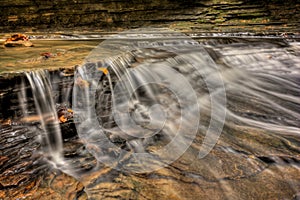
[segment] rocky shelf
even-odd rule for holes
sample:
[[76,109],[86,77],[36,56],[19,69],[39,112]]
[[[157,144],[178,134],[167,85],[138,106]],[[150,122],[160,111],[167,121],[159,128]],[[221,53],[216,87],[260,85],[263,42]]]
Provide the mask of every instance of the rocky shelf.
[[[42,138],[41,137],[42,130],[39,117],[35,108],[34,101],[28,81],[24,73],[9,73],[0,75],[0,104],[5,106],[0,106],[0,191],[0,199],[16,199],[20,198],[31,199],[87,199],[83,184],[71,176],[51,165],[51,161],[46,154],[47,150]],[[88,153],[84,151],[84,146],[77,136],[76,129],[72,119],[69,119],[63,123],[60,123],[60,127],[63,133],[64,149],[64,155],[65,159],[72,159],[73,166],[78,171],[82,170],[86,171],[96,164],[96,160]],[[52,82],[55,77],[60,77],[56,89],[53,90],[53,98],[65,105],[70,105],[70,101],[67,100],[63,102],[60,98],[64,95],[66,87],[69,90],[73,85],[73,70],[66,69],[49,70],[49,74],[52,78]],[[83,167],[79,159],[86,159]],[[24,105],[27,111],[24,114]],[[26,98],[20,94],[26,94]]]
[[299,13],[300,5],[298,0],[269,0],[265,1],[235,0],[201,0],[195,1],[187,0],[173,1],[169,0],[157,1],[129,1],[123,0],[119,1],[105,0],[100,2],[95,0],[79,0],[70,2],[66,0],[60,1],[46,1],[41,0],[31,1],[17,0],[2,2],[0,6],[1,17],[0,22],[0,32],[7,32],[23,31],[28,32],[62,30],[77,30],[82,31],[86,30],[111,31],[117,31],[134,28],[152,26],[168,27],[181,30],[204,31],[234,32],[243,31],[284,31],[299,32]]

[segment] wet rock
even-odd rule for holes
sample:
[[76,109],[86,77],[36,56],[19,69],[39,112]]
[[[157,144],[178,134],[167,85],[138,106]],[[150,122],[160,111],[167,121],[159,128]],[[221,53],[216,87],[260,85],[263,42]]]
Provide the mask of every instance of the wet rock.
[[[40,136],[43,130],[40,127],[40,117],[36,114],[36,110],[30,88],[25,81],[22,87],[22,79],[26,80],[21,73],[13,77],[2,77],[0,86],[0,90],[3,95],[0,96],[1,105],[8,105],[0,108],[0,199],[8,200],[15,199],[87,199],[83,189],[83,185],[74,178],[57,170],[53,170],[48,161],[47,152],[43,151],[44,147],[41,146]],[[78,160],[75,165],[74,170],[80,171],[81,169],[84,171],[90,169],[92,165],[96,165],[93,157],[83,157],[84,148],[82,149],[83,144],[71,139],[76,137],[76,129],[72,117],[72,112],[66,103],[57,104],[57,112],[59,116],[63,116],[66,121],[60,123],[64,139],[68,142],[64,148],[66,151],[66,157],[79,156]],[[65,90],[69,90],[72,85],[72,78],[61,76],[66,81],[61,81],[53,92],[57,101],[68,100],[68,98],[61,97]],[[51,76],[56,77],[60,75],[61,71],[50,72]],[[25,100],[20,95],[23,89],[28,94]],[[27,108],[26,113],[23,113],[22,106]],[[91,164],[87,164],[86,159]]]
[[[39,117],[37,114],[31,89],[28,81],[26,77],[23,73],[12,73],[8,74],[0,74],[0,105],[8,105],[4,107],[0,107],[0,124],[10,124],[14,122],[18,122],[18,124],[31,124],[39,121]],[[49,69],[50,78],[53,83],[53,87],[52,94],[54,100],[57,104],[58,117],[62,117],[60,122],[65,122],[71,119],[73,114],[71,113],[73,112],[70,108],[70,104],[72,96],[71,94],[73,86],[73,69],[63,69],[51,70]],[[26,112],[25,114],[23,108],[26,108]]]
[[13,183],[15,184],[14,187],[3,189],[1,187],[0,194],[0,199],[6,200],[15,199],[40,199],[51,200],[55,199],[59,200],[63,199],[78,200],[83,200],[87,199],[87,195],[84,191],[84,186],[78,181],[74,178],[66,174],[56,170],[50,170],[49,172],[45,172],[44,174],[36,179],[29,179],[31,180],[28,184],[20,186],[18,180],[22,180],[23,176],[18,176],[14,177]]
[[62,166],[62,170],[68,172],[66,173],[70,174],[76,178],[80,178],[81,176],[82,175],[93,170],[98,166],[97,161],[93,155],[87,150],[83,142],[77,137],[76,136],[72,138],[65,139],[66,135],[63,135],[63,136],[65,140],[63,145],[64,149],[64,152],[63,152],[65,164]]
[[20,46],[28,47],[32,47],[33,45],[29,40],[29,39],[26,35],[22,34],[15,34],[13,35],[4,42],[4,46],[7,47],[22,47]]
[[64,123],[73,118],[73,110],[64,105],[58,105],[57,108],[57,112],[58,118],[60,123]]
[[46,164],[43,160],[41,155],[37,152],[40,146],[36,139],[38,132],[35,128],[19,127],[14,127],[7,125],[3,126],[3,124],[0,128],[0,145],[1,143],[0,152],[0,189],[2,190],[0,194],[0,199],[6,197],[13,197],[23,192],[20,190],[27,188],[34,182],[40,179],[41,176],[47,168]]
[[[88,199],[84,191],[84,186],[74,178],[58,170],[52,168],[45,159],[44,154],[41,150],[41,146],[37,138],[41,131],[36,126],[19,126],[1,125],[0,128],[0,198],[5,200],[22,198],[23,199]],[[83,152],[77,151],[83,144],[72,142],[65,146],[67,158],[72,152],[77,155]],[[83,163],[79,160],[77,166]]]
[[87,195],[84,191],[84,186],[74,178],[70,176],[55,170],[50,173],[46,176],[44,178],[40,183],[39,188],[37,188],[33,194],[28,198],[31,199],[43,199],[47,200],[58,199],[58,200],[62,199],[79,200],[83,200],[87,199]]
[[77,133],[75,125],[73,119],[70,120],[64,123],[60,123],[60,126],[62,134],[62,138],[65,140],[72,139],[70,138],[77,137]]

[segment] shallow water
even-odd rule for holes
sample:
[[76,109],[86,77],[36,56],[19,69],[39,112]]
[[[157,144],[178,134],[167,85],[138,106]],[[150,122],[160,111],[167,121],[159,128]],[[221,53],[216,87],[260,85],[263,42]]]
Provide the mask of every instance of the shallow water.
[[[41,40],[32,40],[34,47],[8,48],[1,46],[0,51],[0,73],[22,71],[26,70],[43,69],[73,68],[76,65],[80,65],[89,52],[98,45],[101,40],[47,40],[43,39]],[[50,53],[50,57],[43,56],[43,53]]]
[[[49,49],[66,49],[68,53],[34,63],[34,69],[49,65],[54,67],[85,64],[77,69],[74,79],[73,106],[78,134],[87,150],[98,160],[97,164],[88,159],[90,155],[84,150],[79,157],[65,157],[64,164],[59,163],[58,168],[75,177],[83,183],[90,199],[108,198],[125,199],[298,199],[300,189],[300,133],[299,117],[300,113],[300,59],[299,54],[300,44],[297,38],[238,36],[199,37],[194,39],[181,34],[165,31],[129,32],[108,38],[94,49],[98,41],[36,41],[38,51],[33,48],[30,54],[35,58],[36,53]],[[23,55],[19,58],[5,52],[12,64],[17,59],[23,60],[30,59]],[[88,170],[80,171],[86,165],[93,165]]]

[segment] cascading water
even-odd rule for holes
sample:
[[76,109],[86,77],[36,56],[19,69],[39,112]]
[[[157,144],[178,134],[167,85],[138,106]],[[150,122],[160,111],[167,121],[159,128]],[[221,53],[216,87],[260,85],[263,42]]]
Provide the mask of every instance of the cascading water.
[[41,71],[36,71],[25,73],[28,79],[31,86],[35,104],[40,120],[42,126],[43,132],[42,140],[44,140],[45,147],[45,151],[48,152],[52,159],[54,164],[62,164],[62,153],[63,149],[62,140],[62,136],[57,115],[57,113],[54,102],[54,99],[52,95],[52,86],[50,80],[50,76],[47,71],[39,70]]
[[[225,109],[218,104],[225,105],[226,99],[222,79],[218,73],[219,69],[201,45],[182,34],[165,30],[158,33],[154,31],[150,32],[145,35],[129,32],[102,43],[87,57],[87,63],[80,69],[75,77],[75,84],[73,98],[74,102],[73,109],[78,115],[80,122],[77,127],[80,136],[85,139],[90,149],[98,160],[111,166],[116,166],[117,169],[139,172],[149,172],[171,163],[184,153],[191,144],[198,131],[200,114],[199,96],[204,88],[199,88],[195,80],[202,81],[206,84],[206,88],[214,97],[212,109],[213,114],[212,125],[208,129],[208,133],[204,140],[204,144],[200,152],[200,157],[204,157],[212,149],[220,134],[225,118]],[[111,99],[107,99],[111,105],[105,108],[100,104],[104,103],[103,96],[98,94],[104,89],[110,91]],[[108,88],[98,83],[103,75],[101,69],[107,70],[106,76]],[[125,167],[120,163],[125,155],[130,157]],[[124,147],[117,146],[111,141],[123,141]],[[193,80],[185,76],[193,70]],[[101,112],[108,112],[109,119],[103,119],[107,117]],[[124,148],[134,152],[130,155]],[[165,148],[157,149],[158,144]],[[81,82],[87,83],[84,87]],[[147,39],[142,37],[148,35]],[[112,152],[107,152],[108,148]],[[158,136],[160,140],[155,139]]]
[[[182,34],[162,29],[141,29],[122,33],[112,36],[95,48],[74,75],[74,81],[72,107],[75,115],[74,119],[80,140],[86,146],[78,150],[83,154],[77,157],[63,158],[63,143],[54,102],[67,100],[71,92],[70,88],[64,88],[66,95],[54,101],[50,87],[58,87],[52,84],[47,73],[43,71],[30,72],[26,74],[31,86],[36,106],[44,132],[44,140],[53,163],[60,169],[74,176],[84,184],[90,198],[107,197],[123,197],[124,193],[134,195],[138,193],[153,199],[159,196],[191,199],[208,197],[212,199],[287,198],[297,195],[300,186],[299,153],[300,130],[299,69],[299,43],[292,41],[262,43],[258,40],[250,41],[210,40],[200,43]],[[82,157],[87,150],[97,159],[98,163]],[[79,170],[87,163],[93,167],[88,166],[85,171]],[[167,189],[160,192],[167,184]]]
[[[141,30],[122,33],[103,42],[88,56],[85,63],[76,73],[73,97],[73,108],[76,114],[78,134],[85,142],[87,148],[101,163],[122,171],[136,173],[149,173],[156,170],[181,161],[180,156],[193,157],[192,161],[184,164],[186,171],[194,164],[206,168],[206,175],[196,170],[195,174],[186,172],[187,176],[198,177],[198,173],[210,180],[219,182],[227,198],[235,198],[241,195],[238,187],[224,180],[244,179],[264,172],[267,168],[263,162],[269,163],[265,158],[281,163],[285,160],[292,162],[295,170],[299,170],[296,159],[290,159],[300,152],[298,146],[300,134],[299,117],[299,66],[300,60],[295,53],[299,44],[262,44],[253,41],[253,47],[248,44],[206,44],[202,45],[184,35],[164,30]],[[237,159],[244,163],[240,170],[241,175],[235,175],[234,168],[229,168],[230,163],[236,166]],[[233,157],[228,160],[219,157],[214,153],[220,151]],[[287,183],[293,192],[297,192],[297,187],[287,179]],[[191,149],[198,150],[197,156],[185,152]],[[278,178],[271,169],[267,172],[273,179]],[[282,48],[279,52],[276,48]]]

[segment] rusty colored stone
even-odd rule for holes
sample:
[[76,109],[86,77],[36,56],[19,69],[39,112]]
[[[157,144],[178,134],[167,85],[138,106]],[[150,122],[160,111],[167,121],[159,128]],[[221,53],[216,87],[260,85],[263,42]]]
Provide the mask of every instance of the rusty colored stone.
[[4,42],[4,46],[7,47],[18,47],[22,46],[27,47],[32,47],[33,45],[29,40],[28,36],[27,36],[23,34],[15,34],[13,35]]

